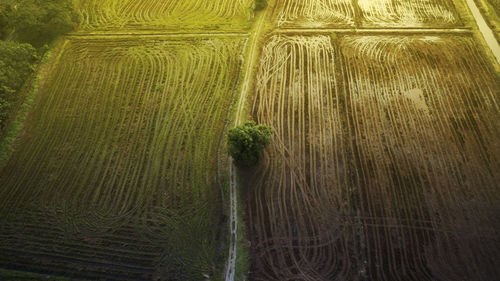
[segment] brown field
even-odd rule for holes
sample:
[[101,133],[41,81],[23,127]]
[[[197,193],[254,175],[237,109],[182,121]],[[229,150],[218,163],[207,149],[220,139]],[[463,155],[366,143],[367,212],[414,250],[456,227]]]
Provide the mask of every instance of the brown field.
[[249,174],[244,197],[248,203],[248,219],[254,261],[252,277],[256,280],[493,280],[500,275],[500,208],[500,193],[498,189],[500,162],[500,150],[497,139],[500,134],[499,108],[500,80],[470,36],[331,36],[291,36],[277,35],[270,38],[263,51],[257,81],[257,90],[251,111],[255,120],[273,126],[277,132],[258,172]]

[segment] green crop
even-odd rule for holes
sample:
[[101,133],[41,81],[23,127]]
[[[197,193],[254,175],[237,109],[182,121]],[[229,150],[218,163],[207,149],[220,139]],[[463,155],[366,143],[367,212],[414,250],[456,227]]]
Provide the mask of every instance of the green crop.
[[[1,225],[0,236],[18,237],[24,247],[9,240],[0,240],[1,262],[7,259],[37,268],[37,261],[26,257],[39,256],[47,257],[42,269],[88,277],[153,279],[156,275],[164,279],[199,280],[205,274],[212,275],[212,264],[222,210],[220,192],[216,177],[219,147],[237,84],[241,62],[240,56],[244,40],[219,38],[195,40],[184,37],[170,40],[158,38],[140,39],[123,38],[111,39],[102,37],[89,40],[85,38],[71,39],[38,96],[25,125],[25,134],[16,144],[16,149],[0,173]],[[87,272],[95,267],[98,273]]]

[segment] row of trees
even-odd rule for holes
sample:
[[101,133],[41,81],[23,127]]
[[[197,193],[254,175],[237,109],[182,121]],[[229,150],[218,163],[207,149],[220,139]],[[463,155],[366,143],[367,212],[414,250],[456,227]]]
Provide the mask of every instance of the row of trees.
[[27,79],[33,72],[34,68],[40,57],[47,49],[47,45],[57,37],[74,29],[78,22],[78,17],[75,11],[72,0],[12,0],[0,2],[0,119],[0,137],[6,126],[6,121],[14,112],[15,107],[20,101],[19,91]]

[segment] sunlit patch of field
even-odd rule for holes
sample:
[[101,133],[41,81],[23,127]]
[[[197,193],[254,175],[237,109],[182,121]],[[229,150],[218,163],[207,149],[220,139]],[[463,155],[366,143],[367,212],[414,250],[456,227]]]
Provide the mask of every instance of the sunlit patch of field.
[[184,0],[180,1],[176,0],[81,0],[78,7],[83,16],[82,29],[98,30],[109,29],[114,30],[118,28],[143,29],[172,29],[176,30],[195,29],[232,29],[245,28],[249,27],[250,21],[253,14],[254,0]]
[[260,280],[494,280],[499,275],[500,193],[499,189],[500,151],[497,138],[500,133],[500,115],[499,108],[500,80],[470,36],[333,36],[276,36],[271,37],[264,48],[257,79],[257,87],[251,110],[256,121],[274,126],[276,134],[256,175],[248,175],[245,197],[248,201],[248,215],[254,262],[253,279]]
[[208,38],[114,38],[71,39],[67,42],[64,51],[38,96],[26,123],[24,132],[16,144],[14,153],[0,172],[0,265],[24,270],[57,273],[78,277],[113,280],[204,280],[203,274],[212,275],[220,219],[222,212],[220,187],[217,183],[218,150],[239,76],[244,39]]
[[354,23],[354,10],[352,0],[277,0],[275,5],[274,16],[277,19],[279,27],[325,27],[352,26]]
[[371,27],[411,27],[415,28],[422,27],[443,27],[458,26],[462,25],[454,6],[452,0],[420,0],[414,1],[406,0],[400,1],[382,0],[276,0],[273,16],[277,22],[277,27],[290,28],[320,28]]
[[360,9],[361,25],[367,27],[423,27],[430,26],[434,27],[453,26],[461,24],[453,3],[451,0],[419,0],[415,1],[407,0],[400,1],[384,0],[357,0],[357,4]]

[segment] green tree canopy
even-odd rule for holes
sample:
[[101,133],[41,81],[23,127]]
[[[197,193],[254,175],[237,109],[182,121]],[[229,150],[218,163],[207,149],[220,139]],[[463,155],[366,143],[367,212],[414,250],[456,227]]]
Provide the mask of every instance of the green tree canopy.
[[267,4],[267,0],[256,0],[255,5],[255,11],[259,11],[262,10],[267,7],[268,3]]
[[273,132],[272,128],[265,125],[258,125],[252,121],[248,121],[241,125],[229,130],[229,136],[228,134],[229,153],[233,158],[235,164],[239,167],[252,167],[257,165],[260,160],[261,151],[268,146],[271,140],[271,136]]
[[58,36],[71,31],[75,28],[78,21],[78,16],[74,9],[73,0],[19,0],[14,10],[14,20],[13,25],[15,29],[15,34],[17,41],[25,43],[29,43],[36,47],[40,47],[50,42]]
[[0,4],[0,39],[4,39],[10,32],[12,28],[13,14],[12,8],[9,4],[1,3]]
[[17,93],[29,76],[33,71],[33,65],[37,60],[36,50],[31,45],[8,41],[0,41],[0,129],[2,129],[4,124],[5,119],[7,119],[10,113],[12,105],[16,103],[18,98]]

